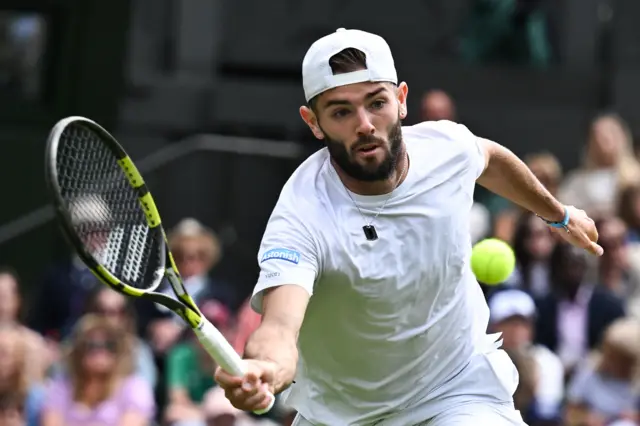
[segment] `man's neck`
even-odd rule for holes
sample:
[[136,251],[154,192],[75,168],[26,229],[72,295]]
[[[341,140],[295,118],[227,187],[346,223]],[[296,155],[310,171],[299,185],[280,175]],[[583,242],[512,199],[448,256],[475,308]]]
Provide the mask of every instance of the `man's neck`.
[[331,162],[344,186],[350,191],[358,195],[371,196],[388,194],[394,191],[406,178],[409,166],[409,159],[404,146],[403,147],[401,153],[393,171],[387,179],[371,182],[358,180],[348,175],[332,160]]

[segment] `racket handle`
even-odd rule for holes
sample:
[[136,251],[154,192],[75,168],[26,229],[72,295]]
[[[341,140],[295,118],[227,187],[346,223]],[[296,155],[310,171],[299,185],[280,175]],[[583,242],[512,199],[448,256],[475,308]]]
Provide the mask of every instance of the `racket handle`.
[[[245,367],[244,362],[235,350],[218,329],[213,326],[207,319],[203,318],[201,324],[194,331],[200,342],[208,353],[223,370],[235,376],[244,376],[245,372]],[[253,411],[255,414],[260,415],[264,414],[271,410],[275,402],[275,395],[270,395],[271,400],[269,405],[266,409]]]

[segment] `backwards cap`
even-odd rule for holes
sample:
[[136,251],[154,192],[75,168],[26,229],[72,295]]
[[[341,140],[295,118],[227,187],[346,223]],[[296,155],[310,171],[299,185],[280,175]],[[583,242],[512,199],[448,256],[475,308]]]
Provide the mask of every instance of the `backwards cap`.
[[[312,44],[304,58],[302,67],[303,81],[303,86],[307,102],[316,96],[328,90],[341,86],[363,82],[387,82],[398,83],[397,74],[391,51],[386,41],[378,35],[358,30],[349,30],[341,28],[335,32],[321,38]],[[362,51],[366,56],[366,69],[342,74],[334,75],[329,63],[331,57],[348,48],[352,48]]]

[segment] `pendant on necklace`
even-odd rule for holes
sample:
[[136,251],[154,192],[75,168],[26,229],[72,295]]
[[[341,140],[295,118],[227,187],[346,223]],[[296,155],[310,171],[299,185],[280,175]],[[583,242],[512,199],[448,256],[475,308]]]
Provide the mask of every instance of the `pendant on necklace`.
[[363,228],[364,234],[367,240],[370,241],[374,241],[378,239],[377,231],[373,225],[364,225]]

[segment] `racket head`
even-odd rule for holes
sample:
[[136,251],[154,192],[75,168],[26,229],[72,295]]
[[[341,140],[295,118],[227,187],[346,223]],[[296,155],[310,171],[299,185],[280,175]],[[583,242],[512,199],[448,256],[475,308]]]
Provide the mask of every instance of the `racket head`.
[[156,289],[163,278],[168,257],[165,235],[155,203],[135,166],[124,150],[110,133],[90,119],[74,116],[59,121],[50,132],[47,143],[45,167],[47,183],[63,233],[87,267],[103,282],[118,291],[131,296],[141,296]]

